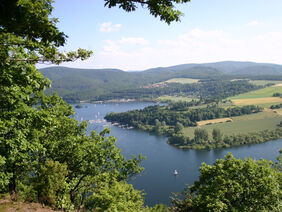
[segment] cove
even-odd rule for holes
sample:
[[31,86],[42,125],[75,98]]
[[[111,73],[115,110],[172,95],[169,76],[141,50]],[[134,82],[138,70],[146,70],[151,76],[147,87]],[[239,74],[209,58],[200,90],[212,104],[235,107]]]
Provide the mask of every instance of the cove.
[[[147,205],[152,206],[159,203],[170,204],[170,196],[172,196],[172,192],[178,192],[182,191],[186,184],[191,184],[198,179],[199,173],[199,168],[203,162],[209,164],[213,164],[216,159],[223,158],[229,151],[237,158],[242,158],[251,157],[256,160],[263,158],[270,160],[275,161],[279,153],[279,149],[282,148],[282,139],[267,142],[260,144],[255,144],[247,145],[225,149],[213,150],[181,150],[167,144],[167,138],[151,135],[148,133],[133,129],[125,129],[112,125],[104,120],[105,113],[116,112],[122,112],[137,109],[142,109],[147,106],[155,104],[146,102],[128,102],[128,103],[82,104],[83,107],[79,109],[75,108],[76,114],[75,118],[80,121],[85,120],[89,120],[88,127],[88,132],[95,130],[99,132],[105,127],[111,127],[111,135],[117,137],[117,146],[121,149],[124,156],[128,158],[132,155],[137,155],[141,154],[147,157],[141,164],[145,169],[142,174],[129,181],[137,190],[142,190],[146,193],[145,202]],[[173,174],[175,169],[180,173],[176,176]]]

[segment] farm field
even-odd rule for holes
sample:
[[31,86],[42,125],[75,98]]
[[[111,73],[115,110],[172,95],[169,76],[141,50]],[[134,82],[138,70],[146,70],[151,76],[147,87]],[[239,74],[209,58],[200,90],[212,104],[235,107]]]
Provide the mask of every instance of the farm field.
[[206,125],[209,124],[222,123],[230,121],[230,122],[234,121],[230,118],[218,118],[220,119],[206,120],[197,122],[198,126]]
[[[268,129],[275,129],[277,126],[282,120],[282,116],[278,114],[278,113],[271,110],[267,110],[256,114],[246,115],[236,117],[232,117],[233,122],[217,123],[209,125],[204,125],[199,127],[208,131],[210,137],[212,134],[212,130],[215,128],[219,128],[224,135],[229,135],[252,132],[260,131]],[[191,138],[195,137],[194,136],[194,131],[197,127],[188,127],[183,129],[183,132],[185,136],[189,136]]]
[[277,85],[278,84],[282,84],[282,81],[278,81],[266,80],[249,80],[249,83],[260,86],[260,85],[263,86],[264,86],[270,83],[273,83]]
[[161,96],[156,99],[158,101],[170,101],[174,102],[183,101],[189,102],[193,100],[194,99],[196,98],[183,97],[181,96],[173,96],[163,95],[165,96]]
[[[269,87],[253,91],[228,98],[230,100],[236,105],[240,106],[247,105],[251,105],[251,104],[255,105],[259,105],[263,107],[268,107],[274,104],[282,103],[282,98],[278,97],[273,97],[273,94],[276,93],[282,93],[282,84],[277,84],[276,85]],[[280,83],[280,81],[275,81],[278,82]]]
[[278,109],[272,110],[277,113],[277,114],[282,116],[282,108]]
[[167,83],[176,83],[185,84],[198,83],[199,81],[199,79],[185,78],[175,78],[165,81]]
[[235,99],[231,101],[236,105],[240,106],[249,105],[258,105],[267,107],[269,105],[275,104],[282,103],[282,98],[278,97],[267,97],[263,98],[257,98],[241,99]]
[[275,93],[282,93],[282,86],[273,86],[269,87],[253,91],[246,93],[241,94],[236,96],[234,96],[228,99],[234,100],[239,99],[245,99],[258,98],[273,97],[271,96]]

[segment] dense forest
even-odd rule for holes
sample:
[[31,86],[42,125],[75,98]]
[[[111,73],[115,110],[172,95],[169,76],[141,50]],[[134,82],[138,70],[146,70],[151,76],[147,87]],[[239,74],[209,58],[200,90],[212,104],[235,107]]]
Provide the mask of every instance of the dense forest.
[[103,100],[119,99],[126,98],[124,99],[149,100],[153,100],[160,96],[165,95],[169,95],[171,96],[176,95],[185,96],[193,98],[204,99],[207,101],[213,101],[222,99],[231,96],[250,91],[255,90],[262,87],[251,84],[245,80],[234,81],[216,80],[212,80],[203,80],[198,83],[187,84],[171,83],[155,88],[144,88],[121,90],[113,91],[112,93],[108,94],[101,95],[94,100],[105,101]]

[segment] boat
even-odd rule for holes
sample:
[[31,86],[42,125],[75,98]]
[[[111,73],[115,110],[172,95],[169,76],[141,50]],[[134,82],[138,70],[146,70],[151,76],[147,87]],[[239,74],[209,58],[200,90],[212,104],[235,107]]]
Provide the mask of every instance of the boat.
[[178,171],[176,170],[174,170],[174,175],[178,175]]

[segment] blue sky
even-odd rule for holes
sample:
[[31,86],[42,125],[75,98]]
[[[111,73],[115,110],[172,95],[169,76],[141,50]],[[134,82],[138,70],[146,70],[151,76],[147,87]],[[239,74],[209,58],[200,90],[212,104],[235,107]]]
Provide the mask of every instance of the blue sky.
[[90,49],[94,51],[93,57],[86,61],[77,61],[73,63],[63,64],[64,66],[86,68],[118,68],[124,70],[144,70],[149,68],[189,63],[195,63],[212,62],[228,60],[263,62],[282,64],[282,0],[193,0],[189,3],[176,6],[185,14],[180,21],[169,25],[150,15],[147,9],[141,8],[134,12],[129,13],[117,8],[108,9],[104,7],[104,0],[57,0],[54,4],[53,16],[59,18],[58,28],[69,36],[67,43],[62,49],[66,51],[73,50],[80,48]]

